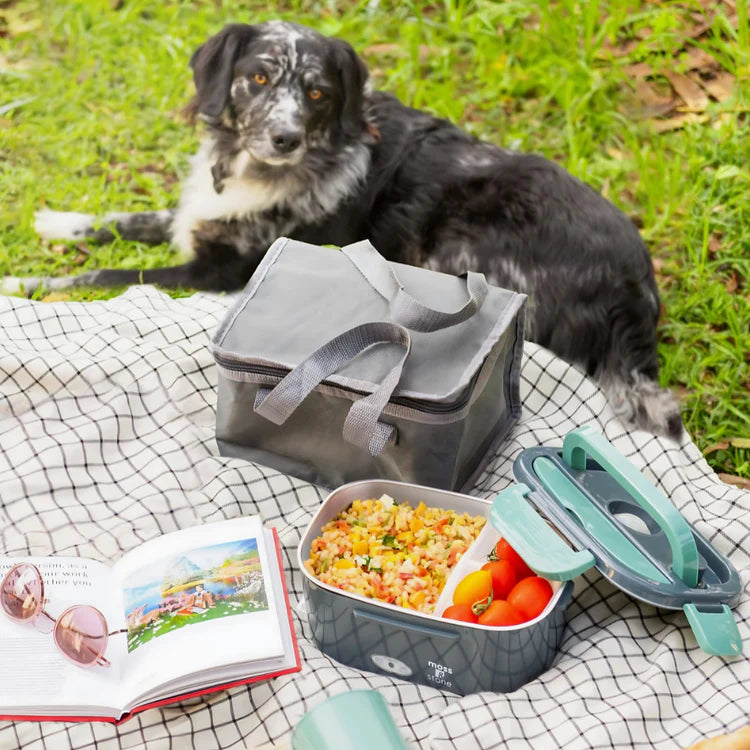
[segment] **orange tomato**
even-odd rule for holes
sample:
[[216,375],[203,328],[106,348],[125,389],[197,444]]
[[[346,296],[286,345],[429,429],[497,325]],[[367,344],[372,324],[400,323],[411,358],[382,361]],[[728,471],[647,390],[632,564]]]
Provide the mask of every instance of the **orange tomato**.
[[442,615],[443,618],[456,620],[466,622],[476,623],[478,619],[471,606],[464,604],[454,604],[445,609]]
[[510,591],[517,582],[518,579],[515,567],[510,561],[503,559],[489,562],[482,566],[482,570],[487,570],[491,573],[492,580],[493,600],[506,599]]
[[552,596],[552,588],[548,580],[536,576],[521,579],[513,588],[508,596],[507,601],[517,608],[526,619],[532,619],[538,616],[546,607]]
[[468,574],[459,582],[454,591],[453,596],[453,604],[463,604],[472,607],[474,613],[478,615],[485,610],[492,600],[492,578],[490,572],[485,570],[479,570]]
[[494,600],[490,605],[478,618],[478,624],[494,626],[507,626],[521,624],[525,619],[521,613],[511,604],[507,601],[503,600]]
[[517,578],[519,581],[529,576],[535,576],[535,574],[528,566],[522,558],[503,537],[497,543],[493,551],[489,556],[490,560],[496,560],[505,559],[512,563],[516,569]]

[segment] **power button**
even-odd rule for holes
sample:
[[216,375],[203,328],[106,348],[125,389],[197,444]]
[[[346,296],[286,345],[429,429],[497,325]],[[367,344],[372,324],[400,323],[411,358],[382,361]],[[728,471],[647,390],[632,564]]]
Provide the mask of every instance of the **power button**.
[[377,654],[372,654],[371,659],[377,667],[383,670],[397,675],[403,677],[408,677],[412,675],[412,669],[407,665],[399,660],[389,656]]

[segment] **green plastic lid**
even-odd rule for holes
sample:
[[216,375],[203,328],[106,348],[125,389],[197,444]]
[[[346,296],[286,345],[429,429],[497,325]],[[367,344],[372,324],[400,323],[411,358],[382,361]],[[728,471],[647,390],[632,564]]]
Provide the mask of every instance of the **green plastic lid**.
[[726,656],[740,655],[743,641],[729,607],[738,603],[741,590],[739,575],[730,562],[696,531],[668,499],[597,431],[586,425],[567,434],[561,449],[542,447],[523,450],[512,467],[518,483],[498,494],[492,506],[491,521],[534,571],[550,579],[569,580],[594,566],[617,587],[637,598],[656,606],[684,610],[699,645],[709,653]]

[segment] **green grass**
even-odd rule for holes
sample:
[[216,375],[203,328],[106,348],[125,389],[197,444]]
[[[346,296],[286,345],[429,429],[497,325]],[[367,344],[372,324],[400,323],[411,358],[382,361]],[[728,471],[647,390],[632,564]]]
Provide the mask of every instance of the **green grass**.
[[[105,266],[140,267],[164,265],[174,260],[170,250],[117,241],[101,248],[41,243],[32,230],[32,212],[40,207],[91,212],[159,208],[176,203],[179,183],[200,135],[183,123],[179,112],[193,92],[187,61],[194,48],[228,21],[254,22],[277,16],[292,19],[348,39],[370,64],[376,86],[391,91],[408,103],[434,112],[493,142],[548,155],[605,194],[638,222],[655,258],[665,311],[659,333],[663,382],[681,395],[686,428],[717,471],[750,477],[750,453],[745,445],[750,431],[750,309],[747,286],[750,276],[750,85],[750,38],[746,0],[736,0],[740,22],[729,23],[729,4],[716,2],[713,26],[697,40],[687,34],[703,11],[697,2],[510,0],[502,3],[485,0],[326,2],[292,0],[274,5],[252,1],[175,3],[138,0],[72,0],[66,3],[0,0],[0,109],[0,230],[0,274],[58,274]],[[686,50],[693,45],[711,53],[736,80],[732,99],[708,104],[706,121],[659,135],[639,116],[634,83],[624,68],[635,62],[649,63],[656,75],[653,86],[667,86],[662,71],[685,71]],[[98,298],[109,294],[94,290],[76,292],[74,298]]]

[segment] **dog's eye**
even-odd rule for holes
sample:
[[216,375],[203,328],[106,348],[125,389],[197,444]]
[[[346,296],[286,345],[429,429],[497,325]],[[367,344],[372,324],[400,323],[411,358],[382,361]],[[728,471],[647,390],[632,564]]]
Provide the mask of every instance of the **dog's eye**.
[[260,85],[265,85],[268,81],[268,79],[266,75],[262,73],[255,73],[254,78],[255,82]]
[[322,98],[323,92],[319,89],[311,89],[308,94],[311,99],[316,101]]

